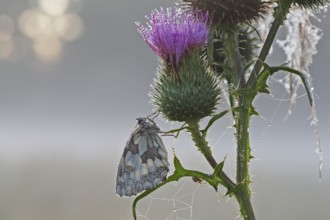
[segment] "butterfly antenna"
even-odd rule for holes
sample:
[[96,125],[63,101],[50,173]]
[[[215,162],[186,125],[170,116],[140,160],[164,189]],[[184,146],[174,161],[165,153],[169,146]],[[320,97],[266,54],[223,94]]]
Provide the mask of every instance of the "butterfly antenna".
[[160,110],[158,110],[154,112],[148,116],[147,115],[147,119],[151,120],[151,121],[157,117],[158,117],[160,112],[158,111]]

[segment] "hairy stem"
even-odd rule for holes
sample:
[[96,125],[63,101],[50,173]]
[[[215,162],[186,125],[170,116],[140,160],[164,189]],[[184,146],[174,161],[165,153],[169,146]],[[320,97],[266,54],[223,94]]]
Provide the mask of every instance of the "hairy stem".
[[224,38],[224,52],[226,57],[226,61],[230,70],[231,74],[229,75],[233,75],[234,82],[234,85],[239,85],[240,81],[244,83],[245,79],[244,78],[244,70],[242,61],[242,57],[240,54],[239,50],[239,46],[238,33],[236,29],[236,28],[231,27],[233,28],[229,28],[223,33],[225,33]]
[[292,3],[292,0],[288,0],[284,1],[280,1],[278,2],[278,6],[275,10],[274,20],[269,31],[266,39],[260,53],[252,71],[247,83],[247,87],[254,88],[257,80],[258,75],[262,67],[262,65],[266,59],[269,53],[269,51],[273,43],[277,33],[279,29],[286,17],[287,12],[288,13]]
[[[218,164],[212,155],[211,149],[208,145],[208,143],[205,138],[201,133],[200,131],[199,124],[197,123],[189,123],[188,126],[190,132],[193,140],[198,149],[205,157],[209,163],[215,169]],[[230,191],[235,187],[235,183],[222,171],[220,174],[220,178],[223,182],[222,185],[228,189]]]
[[[250,156],[249,135],[248,130],[249,126],[250,114],[249,107],[251,106],[249,101],[248,103],[246,99],[245,100],[243,95],[239,95],[235,98],[237,98],[239,107],[242,107],[242,110],[237,112],[233,113],[236,125],[237,137],[237,163],[236,186],[241,186],[233,192],[240,206],[240,212],[242,217],[246,220],[255,220],[255,216],[250,199],[249,192],[249,164]],[[234,76],[236,76],[234,84],[237,87],[244,89],[246,85],[244,73],[243,62],[239,50],[238,37],[237,32],[234,27],[226,31],[227,37],[225,37],[225,49],[226,59],[228,63],[229,68]],[[230,102],[232,108],[235,103],[234,95],[230,95]]]
[[239,112],[236,119],[237,123],[236,125],[237,127],[237,168],[236,172],[237,172],[236,178],[237,184],[241,184],[242,187],[237,191],[235,195],[240,205],[242,217],[246,220],[255,220],[255,217],[250,199],[250,193],[249,186],[250,182],[249,171],[249,162],[251,158],[250,150],[249,137],[249,133],[248,131],[251,112],[251,104],[243,97],[241,97],[239,105],[243,108]]
[[[241,109],[236,116],[237,142],[237,177],[236,175],[237,184],[243,184],[239,191],[235,194],[236,198],[237,198],[241,208],[241,214],[245,220],[255,220],[255,217],[250,199],[250,193],[249,186],[250,182],[249,173],[249,162],[251,158],[250,150],[249,135],[248,131],[249,127],[250,118],[253,112],[252,102],[256,94],[247,95],[239,95],[238,98],[239,106]],[[240,89],[247,90],[255,88],[257,82],[257,78],[259,73],[272,45],[280,26],[282,25],[285,18],[291,6],[292,0],[282,1],[278,2],[278,6],[275,10],[275,18],[273,22],[265,42],[250,76],[247,83],[245,85],[241,83],[240,85]]]

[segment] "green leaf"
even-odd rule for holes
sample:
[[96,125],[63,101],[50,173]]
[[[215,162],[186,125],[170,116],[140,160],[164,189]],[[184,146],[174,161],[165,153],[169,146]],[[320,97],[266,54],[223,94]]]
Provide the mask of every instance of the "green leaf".
[[218,183],[217,181],[213,179],[212,175],[210,175],[197,171],[189,170],[185,170],[181,177],[187,176],[185,177],[194,177],[198,179],[201,179],[207,182],[211,186],[213,187],[216,192],[218,189]]
[[226,157],[223,161],[218,164],[214,170],[213,174],[213,178],[218,182],[222,182],[221,177],[220,179],[220,175],[223,169],[225,160],[226,159]]
[[267,84],[267,81],[270,75],[270,69],[268,65],[266,64],[264,64],[264,68],[263,70],[259,75],[257,81],[257,91],[263,93],[269,94],[270,93],[269,88]]
[[233,111],[234,112],[240,113],[243,109],[243,107],[239,106],[237,107],[235,107]]
[[253,97],[257,94],[257,91],[255,89],[245,88],[243,89],[239,89],[234,91],[233,94],[237,96],[241,96],[239,95],[243,96],[248,97],[246,96]]
[[269,93],[267,84],[267,80],[270,76],[279,71],[282,71],[291,73],[297,75],[301,78],[302,81],[308,96],[309,102],[312,107],[314,102],[312,90],[309,82],[308,79],[304,73],[293,68],[292,68],[285,66],[271,66],[271,67],[265,63],[263,63],[264,68],[263,70],[258,77],[257,82],[257,90],[260,92],[264,92]]
[[311,106],[313,106],[314,100],[313,96],[312,89],[308,80],[308,79],[304,73],[295,69],[285,66],[273,66],[275,67],[270,67],[271,74],[272,74],[279,71],[283,71],[291,73],[297,75],[301,78],[302,81],[308,96],[309,101]]
[[238,183],[240,184],[235,184],[237,185],[233,188],[228,190],[226,194],[226,196],[229,195],[229,197],[230,197],[237,193],[244,185],[243,183]]
[[207,135],[206,134],[208,130],[212,125],[214,122],[223,117],[223,116],[229,112],[229,110],[224,110],[226,111],[223,111],[213,116],[209,121],[206,127],[202,130],[201,131],[203,135]]
[[175,133],[177,134],[173,137],[177,138],[182,130],[189,128],[185,126],[186,124],[185,123],[179,128],[163,132],[162,133],[166,134],[164,135]]
[[181,163],[178,158],[174,155],[174,162],[175,172],[181,173],[185,171],[185,170],[181,164]]
[[173,179],[174,173],[172,176],[168,177],[168,179],[164,182],[160,184],[156,187],[145,191],[135,198],[133,202],[132,208],[133,212],[133,216],[134,220],[138,219],[137,218],[136,213],[136,206],[139,200],[140,200],[147,196],[157,189],[166,184],[171,181],[168,180],[170,179]]
[[259,114],[253,106],[251,105],[249,109],[249,113],[251,116],[254,115],[259,116]]
[[134,220],[136,220],[137,216],[136,215],[136,208],[138,201],[139,201],[147,196],[153,192],[157,189],[163,186],[168,183],[175,181],[178,181],[180,178],[185,177],[194,177],[198,179],[202,179],[208,183],[217,191],[218,182],[217,181],[213,179],[212,175],[210,175],[197,171],[184,169],[180,162],[178,158],[174,155],[174,165],[175,169],[174,173],[170,176],[163,182],[154,188],[145,191],[138,196],[137,196],[133,202],[132,208],[133,212],[133,216]]

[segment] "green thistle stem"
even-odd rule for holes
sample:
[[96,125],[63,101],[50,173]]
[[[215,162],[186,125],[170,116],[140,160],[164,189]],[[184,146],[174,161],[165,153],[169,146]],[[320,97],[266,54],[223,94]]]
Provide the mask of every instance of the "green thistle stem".
[[[192,139],[195,143],[195,144],[198,149],[205,157],[209,163],[214,169],[216,168],[218,164],[212,155],[212,153],[207,141],[206,142],[206,137],[201,134],[199,125],[196,121],[192,123],[188,123],[188,129],[191,133]],[[232,191],[233,188],[234,190],[235,184],[226,174],[223,170],[220,174],[220,178],[222,181],[222,185],[227,188],[228,191]]]
[[[249,131],[248,133],[250,119],[252,112],[252,102],[256,94],[252,94],[248,96],[239,95],[238,99],[239,101],[239,106],[243,108],[239,111],[236,118],[237,140],[237,177],[236,175],[237,184],[242,184],[242,186],[238,192],[235,195],[240,205],[241,209],[241,214],[245,220],[255,220],[255,217],[250,199],[250,193],[249,186],[250,182],[249,175],[249,162],[251,158],[250,152],[249,135]],[[246,89],[255,88],[257,80],[257,77],[267,56],[275,38],[280,26],[282,25],[291,6],[292,0],[286,1],[280,1],[278,7],[275,11],[275,18],[273,22],[265,42],[257,60],[251,75],[245,85],[241,81],[240,87],[242,89]]]
[[[233,192],[240,206],[241,213],[245,220],[255,220],[254,214],[250,200],[248,187],[248,183],[243,185],[241,189],[236,191],[234,190],[237,185],[226,175],[224,171],[220,172],[220,177],[222,181],[222,185],[227,188],[228,192]],[[209,148],[208,143],[202,135],[200,131],[198,123],[189,123],[188,128],[191,134],[192,138],[196,145],[199,150],[205,157],[211,166],[215,169],[218,164],[212,155],[210,147]],[[240,160],[241,167],[239,173],[240,171],[240,176],[244,175],[248,175],[248,162],[251,154],[247,153],[249,159],[243,159],[247,157],[243,157]],[[248,127],[249,118],[250,118],[248,113],[246,119],[242,121],[242,132],[246,126]],[[241,133],[245,138],[248,142],[249,138],[248,133],[243,135],[244,132]],[[246,147],[244,144],[241,144],[242,148]],[[244,152],[245,150],[240,149]],[[243,138],[241,141],[243,143]]]
[[[249,185],[250,181],[249,176],[249,162],[251,157],[250,153],[249,136],[248,131],[251,113],[252,101],[255,95],[245,96],[243,94],[236,96],[238,101],[238,105],[242,110],[233,113],[236,125],[237,137],[237,163],[236,186],[241,186],[233,192],[240,206],[240,213],[245,220],[256,220],[250,199],[250,194]],[[235,77],[234,85],[243,89],[245,88],[245,80],[243,62],[239,49],[238,38],[237,32],[235,28],[226,29],[225,46],[225,52],[229,68]],[[235,104],[235,99],[232,93],[230,95],[230,103],[232,108]]]
[[237,184],[242,184],[242,187],[235,194],[236,197],[240,205],[240,209],[242,217],[246,220],[255,220],[255,217],[250,199],[250,194],[249,185],[250,181],[249,174],[249,162],[251,158],[250,150],[249,137],[249,133],[248,131],[251,113],[251,103],[242,96],[239,104],[242,108],[237,115],[236,122],[237,120],[237,168],[236,172],[237,172],[236,178]]
[[256,84],[258,75],[262,67],[262,65],[266,59],[269,53],[269,51],[273,43],[277,33],[280,27],[283,23],[283,22],[286,18],[287,13],[288,13],[290,8],[293,1],[294,0],[288,0],[284,1],[280,1],[278,2],[278,6],[275,10],[274,20],[268,33],[267,37],[260,53],[250,76],[247,83],[247,87],[252,88],[254,88]]
[[239,80],[243,80],[244,82],[244,71],[242,63],[242,57],[240,54],[239,50],[238,33],[236,29],[238,29],[235,27],[233,28],[229,28],[223,32],[225,34],[224,39],[224,52],[226,56],[226,61],[228,65],[230,72],[236,74],[230,74],[228,75],[233,75],[234,86],[238,84]]

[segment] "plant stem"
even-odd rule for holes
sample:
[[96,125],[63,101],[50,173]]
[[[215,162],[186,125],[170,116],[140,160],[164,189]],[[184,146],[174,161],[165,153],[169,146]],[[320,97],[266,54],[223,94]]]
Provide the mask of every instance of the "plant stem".
[[241,97],[239,105],[243,108],[239,112],[236,119],[237,125],[236,123],[237,129],[237,168],[236,172],[237,172],[236,178],[237,184],[242,184],[242,186],[235,194],[236,198],[237,198],[240,205],[242,217],[246,220],[255,220],[255,217],[250,199],[250,193],[249,186],[250,182],[249,173],[249,162],[251,158],[250,152],[249,135],[248,131],[251,112],[250,113],[251,107],[251,103],[247,101],[244,97]]
[[[238,101],[238,106],[242,108],[241,110],[236,112],[233,114],[236,125],[237,141],[237,166],[236,185],[237,189],[233,191],[234,194],[240,206],[240,212],[242,217],[246,220],[255,220],[255,216],[250,199],[249,184],[249,171],[248,173],[250,156],[249,135],[248,131],[250,118],[250,108],[252,101],[248,102],[244,95],[239,95],[236,97]],[[236,77],[234,84],[236,87],[240,87],[243,91],[246,85],[244,73],[243,62],[239,50],[237,30],[232,27],[225,31],[227,35],[224,40],[226,59],[228,63],[229,68]],[[232,108],[234,104],[234,96],[230,96],[231,99],[230,102]]]
[[[255,217],[250,199],[250,193],[249,186],[250,182],[249,175],[249,162],[251,158],[250,150],[249,135],[248,131],[249,127],[250,118],[253,112],[252,102],[256,94],[249,95],[239,95],[238,100],[239,104],[238,105],[241,109],[236,116],[237,142],[237,177],[236,175],[237,184],[242,184],[242,186],[235,195],[240,205],[241,209],[241,214],[245,220],[255,220]],[[285,18],[291,6],[292,0],[285,1],[279,1],[278,6],[275,10],[275,18],[268,34],[265,42],[261,51],[251,74],[246,84],[240,83],[240,89],[247,90],[255,88],[257,80],[258,75],[261,69],[262,65],[266,58],[272,45],[280,26],[282,25]]]
[[242,57],[240,54],[239,50],[238,33],[235,26],[230,28],[228,28],[222,33],[225,33],[224,40],[224,51],[226,58],[226,63],[227,61],[229,68],[230,66],[230,72],[233,73],[234,77],[233,76],[234,81],[233,84],[235,85],[239,85],[239,81],[243,81],[245,84],[244,74],[244,70],[242,61]]
[[256,80],[264,62],[268,55],[277,33],[280,27],[283,23],[290,8],[292,3],[292,0],[287,0],[285,1],[280,1],[278,2],[278,6],[275,10],[274,20],[268,33],[267,37],[258,57],[247,83],[247,87],[251,88],[255,88]]
[[[226,175],[223,170],[220,174],[220,178],[222,181],[222,185],[227,188],[228,192],[233,192],[240,206],[241,213],[245,220],[255,220],[254,214],[250,200],[248,188],[248,184],[243,184],[243,187],[237,191],[232,191],[237,185]],[[196,146],[202,153],[213,168],[215,168],[218,164],[212,155],[210,148],[207,142],[200,132],[198,123],[188,123],[188,127]],[[248,175],[248,162],[250,155],[248,152],[248,159],[240,160],[240,165],[244,160],[246,164],[241,166],[240,173]],[[242,132],[242,134],[245,133],[244,137],[248,142],[249,138],[248,133]],[[243,121],[249,123],[249,115],[245,115],[248,117]],[[244,144],[240,146],[245,148]],[[245,156],[241,158],[246,158]],[[244,124],[246,123],[241,123]]]
[[[207,141],[206,141],[205,137],[203,137],[200,131],[199,124],[194,122],[195,123],[188,123],[188,127],[191,134],[193,140],[198,149],[205,157],[209,163],[212,167],[212,168],[216,168],[218,164],[212,155],[212,153]],[[235,183],[228,177],[224,171],[223,170],[220,174],[220,179],[221,179],[223,183],[221,184],[228,189],[230,191],[235,187]]]

